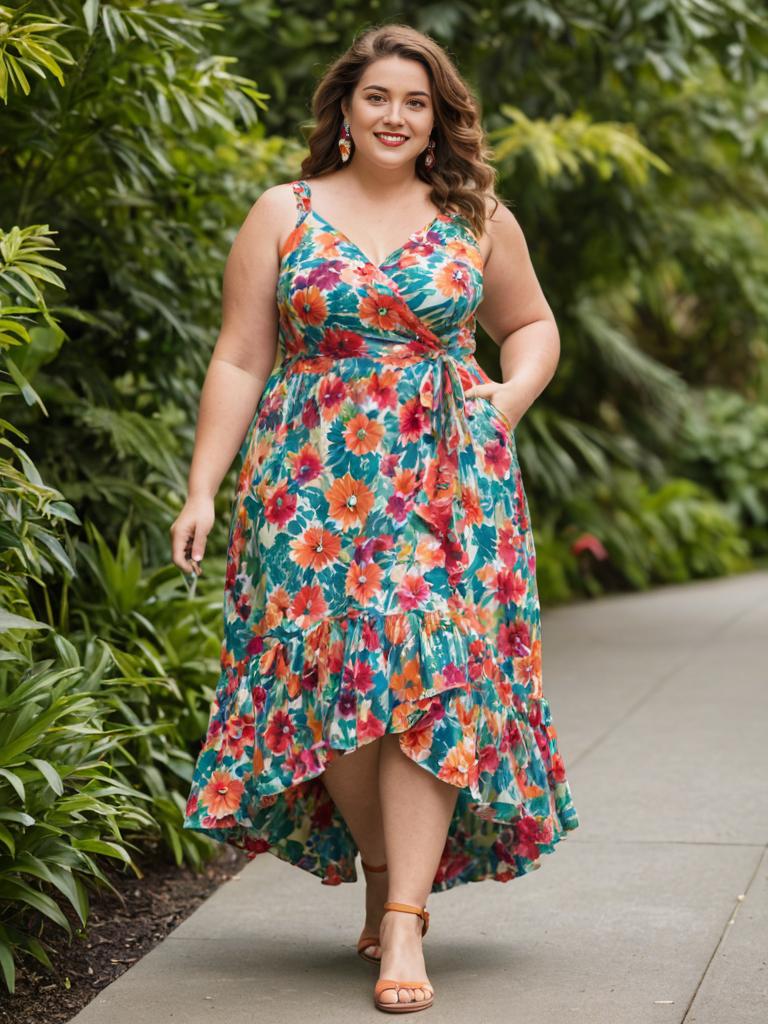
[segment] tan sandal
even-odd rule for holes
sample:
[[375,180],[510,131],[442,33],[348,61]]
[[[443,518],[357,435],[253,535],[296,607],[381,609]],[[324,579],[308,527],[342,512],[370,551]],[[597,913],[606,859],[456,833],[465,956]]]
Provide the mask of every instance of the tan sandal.
[[[381,957],[366,952],[367,948],[380,945],[379,935],[361,935],[357,945],[357,952],[359,956],[367,962],[379,965]],[[373,866],[365,863],[361,857],[361,865],[366,872],[380,872],[387,869],[387,864]]]
[[[389,979],[379,979],[375,985],[373,997],[375,1007],[385,1012],[412,1012],[430,1007],[434,1001],[434,991],[428,979],[413,981]],[[393,902],[385,902],[384,907],[385,911],[392,910],[416,914],[423,919],[422,936],[426,934],[429,924],[429,914],[426,909],[408,904]],[[380,997],[384,991],[393,990],[399,994],[400,989],[412,989],[414,994],[410,1001],[400,1001],[393,1003],[381,1002]],[[416,992],[424,993],[424,999],[416,1000]]]

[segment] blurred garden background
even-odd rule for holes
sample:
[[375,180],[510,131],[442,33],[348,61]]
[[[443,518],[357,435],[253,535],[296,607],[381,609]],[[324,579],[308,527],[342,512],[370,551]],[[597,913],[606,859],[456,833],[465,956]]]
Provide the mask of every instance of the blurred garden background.
[[[577,0],[405,6],[387,2],[117,2],[64,1],[0,4],[0,441],[0,966],[7,991],[26,962],[49,964],[47,937],[72,930],[66,907],[85,925],[92,893],[109,861],[132,866],[135,852],[150,849],[180,865],[200,866],[212,856],[214,843],[180,827],[194,758],[207,724],[222,635],[221,604],[229,511],[238,465],[234,464],[217,497],[218,515],[196,591],[170,561],[169,527],[183,503],[200,388],[220,322],[221,277],[230,245],[249,208],[265,188],[299,176],[315,80],[365,26],[393,21],[409,23],[444,44],[478,97],[499,175],[497,189],[523,226],[536,270],[560,328],[562,353],[557,375],[517,427],[516,436],[534,530],[542,605],[742,571],[768,563],[768,22],[763,5],[711,0]],[[495,345],[479,331],[478,356],[491,377],[499,378]]]

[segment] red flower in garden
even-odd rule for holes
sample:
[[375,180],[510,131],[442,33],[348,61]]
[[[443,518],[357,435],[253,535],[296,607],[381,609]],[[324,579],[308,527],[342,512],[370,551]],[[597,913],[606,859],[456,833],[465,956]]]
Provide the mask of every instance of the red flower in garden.
[[577,539],[572,542],[570,549],[572,553],[577,555],[586,551],[590,553],[596,558],[602,560],[608,558],[608,552],[601,542],[594,534],[588,533],[583,533]]

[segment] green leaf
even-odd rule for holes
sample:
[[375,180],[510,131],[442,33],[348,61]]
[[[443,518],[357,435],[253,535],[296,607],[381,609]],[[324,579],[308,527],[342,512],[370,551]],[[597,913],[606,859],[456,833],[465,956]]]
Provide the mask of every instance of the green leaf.
[[55,794],[62,795],[64,790],[63,782],[61,776],[49,762],[41,758],[31,757],[29,762],[35,765],[48,783]]
[[36,629],[50,629],[51,627],[47,623],[17,615],[0,608],[0,634],[7,632],[13,629],[33,630]]
[[7,779],[7,780],[16,791],[22,803],[24,803],[26,798],[25,789],[23,782],[17,774],[5,768],[0,768],[0,775]]
[[14,821],[19,824],[30,826],[35,824],[36,819],[25,812],[21,811],[0,807],[0,820]]
[[12,857],[15,857],[15,842],[13,834],[6,826],[0,824],[0,842],[4,843],[8,849]]
[[68,920],[54,900],[46,894],[42,893],[23,882],[7,878],[0,878],[0,899],[8,899],[26,903],[39,911],[66,930],[71,937],[71,927]]
[[92,839],[78,839],[76,838],[72,840],[72,844],[75,849],[83,850],[94,853],[98,853],[118,859],[130,864],[132,859],[124,848],[114,843],[107,841]]
[[5,363],[11,376],[19,388],[23,398],[28,405],[38,404],[45,415],[48,415],[45,405],[39,395],[16,365],[13,359],[6,357]]
[[0,938],[0,966],[2,967],[3,975],[9,993],[13,995],[15,992],[15,967],[12,949],[4,939]]
[[83,13],[88,33],[92,36],[96,28],[98,21],[99,10],[100,4],[100,0],[85,0],[83,7]]

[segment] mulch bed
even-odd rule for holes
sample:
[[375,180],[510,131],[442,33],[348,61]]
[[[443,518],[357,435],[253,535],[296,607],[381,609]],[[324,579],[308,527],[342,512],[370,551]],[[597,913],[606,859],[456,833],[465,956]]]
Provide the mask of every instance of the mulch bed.
[[145,877],[137,878],[133,872],[126,873],[116,864],[102,864],[102,869],[121,896],[103,888],[89,892],[90,911],[83,935],[77,934],[82,927],[70,904],[58,901],[74,932],[71,942],[63,929],[41,916],[36,933],[45,946],[56,972],[52,975],[27,953],[17,958],[16,993],[9,995],[0,979],[0,1023],[5,1024],[66,1024],[104,988],[131,967],[187,918],[220,884],[239,872],[248,863],[244,854],[224,843],[200,873],[152,857],[150,852],[141,857],[134,853],[134,860]]

